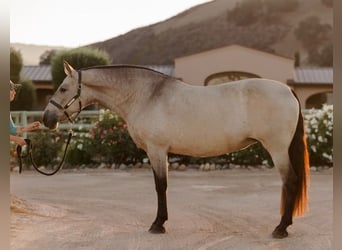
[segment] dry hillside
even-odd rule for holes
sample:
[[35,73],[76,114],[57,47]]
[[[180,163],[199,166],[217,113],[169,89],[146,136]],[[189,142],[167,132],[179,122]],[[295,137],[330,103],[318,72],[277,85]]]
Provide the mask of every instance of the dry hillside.
[[[210,2],[193,7],[167,20],[149,26],[136,29],[125,34],[108,40],[90,45],[90,46],[106,50],[111,56],[114,63],[155,64],[172,64],[174,58],[232,44],[236,44],[274,53],[288,57],[293,57],[295,52],[298,51],[305,55],[304,49],[294,35],[294,31],[300,22],[310,16],[317,16],[321,23],[333,25],[333,9],[323,4],[321,0],[298,0],[298,5],[293,11],[282,11],[268,10],[261,18],[257,11],[258,7],[254,8],[252,12],[242,17],[247,19],[256,12],[259,16],[254,21],[248,24],[239,25],[234,22],[232,11],[239,3],[252,0],[215,0]],[[279,0],[271,0],[274,2],[285,3],[285,1]]]
[[51,50],[55,50],[68,49],[64,47],[37,45],[27,44],[15,43],[11,43],[11,45],[10,46],[21,52],[21,53],[23,60],[23,64],[26,65],[37,65],[39,64],[40,56],[46,51]]
[[[237,44],[269,52],[288,57],[293,57],[296,51],[301,53],[301,60],[305,61],[307,51],[293,33],[301,22],[311,16],[317,16],[321,24],[333,25],[333,8],[326,5],[321,2],[333,2],[331,0],[214,0],[191,8],[173,17],[149,26],[138,28],[127,33],[104,41],[88,45],[89,46],[102,49],[108,52],[112,59],[112,63],[153,64],[173,64],[175,58],[232,44]],[[24,65],[39,64],[39,58],[46,50],[66,48],[19,44],[10,44],[22,52]],[[282,3],[285,7],[292,2],[297,2],[296,7],[289,11],[269,10],[263,6],[252,6],[251,11],[246,13],[236,11],[238,5],[242,5],[246,2],[259,2]],[[332,43],[330,34],[328,43]],[[235,20],[240,20],[238,24]]]

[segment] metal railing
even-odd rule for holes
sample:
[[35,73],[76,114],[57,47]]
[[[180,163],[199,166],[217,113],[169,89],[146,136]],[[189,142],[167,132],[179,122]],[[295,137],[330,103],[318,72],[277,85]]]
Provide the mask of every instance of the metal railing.
[[[75,122],[73,126],[73,129],[78,130],[85,129],[89,129],[95,126],[95,122],[99,120],[101,118],[101,114],[100,110],[83,110],[79,115]],[[34,121],[38,121],[42,122],[43,111],[11,111],[12,118],[16,126],[25,126],[30,123]],[[60,123],[58,128],[63,130],[64,129],[69,129],[70,127],[69,122],[64,122],[66,123]],[[42,126],[42,130],[46,127]]]
[[[102,119],[101,118],[102,114],[101,110],[83,110],[79,115],[74,124],[73,126],[74,130],[89,129],[95,126],[95,122]],[[42,121],[43,111],[11,111],[11,113],[14,123],[18,126],[25,126],[30,123],[34,121]],[[59,129],[68,129],[70,126],[68,122],[64,122],[66,123],[60,123],[59,125]],[[306,114],[310,111],[307,109],[302,109],[302,112],[304,116]],[[42,126],[42,129],[44,129],[44,126]]]

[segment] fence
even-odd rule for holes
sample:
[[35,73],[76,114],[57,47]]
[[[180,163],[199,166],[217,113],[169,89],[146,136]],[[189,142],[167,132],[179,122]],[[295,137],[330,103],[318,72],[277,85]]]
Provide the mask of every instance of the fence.
[[[73,127],[76,130],[86,129],[90,129],[91,127],[95,126],[95,122],[101,119],[102,114],[102,110],[83,110],[79,115],[74,124]],[[18,126],[24,126],[34,121],[42,121],[43,111],[11,111],[11,113],[14,123]],[[59,124],[59,129],[69,129],[70,125],[67,123],[63,123]],[[308,113],[309,110],[302,109],[302,113],[304,114]]]
[[[99,110],[83,110],[79,115],[74,124],[73,125],[73,129],[76,130],[89,129],[94,126],[95,126],[95,122],[99,120],[101,117],[101,111]],[[25,126],[30,123],[34,121],[42,121],[43,111],[11,111],[11,113],[13,120],[17,127],[18,126]],[[67,123],[60,123],[58,127],[61,130],[66,130],[70,128],[70,124],[66,122]],[[47,129],[46,127],[42,126],[42,129]],[[23,135],[26,136],[26,134]]]

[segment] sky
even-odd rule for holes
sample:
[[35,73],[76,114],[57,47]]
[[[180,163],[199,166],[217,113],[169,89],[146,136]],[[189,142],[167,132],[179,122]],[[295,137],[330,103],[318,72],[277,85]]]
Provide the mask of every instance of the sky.
[[76,47],[106,40],[126,33],[134,29],[156,23],[167,19],[189,8],[202,3],[209,2],[211,0],[174,0],[170,1],[158,0],[82,0],[10,0],[10,43],[17,43],[71,47]]

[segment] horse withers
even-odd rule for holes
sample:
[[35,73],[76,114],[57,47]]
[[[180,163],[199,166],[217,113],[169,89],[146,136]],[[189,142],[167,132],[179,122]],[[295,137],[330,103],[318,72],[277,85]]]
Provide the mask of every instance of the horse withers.
[[172,153],[200,157],[215,156],[237,151],[259,141],[270,154],[275,166],[279,171],[282,180],[281,211],[281,221],[271,234],[276,238],[288,237],[287,227],[292,224],[293,216],[303,215],[307,207],[308,200],[309,162],[302,115],[298,99],[292,90],[283,83],[265,79],[247,79],[214,86],[195,86],[187,84],[177,79],[147,68],[131,65],[96,66],[77,70],[64,61],[64,70],[67,76],[52,97],[44,112],[43,119],[45,126],[54,129],[59,121],[68,120],[73,121],[73,117],[89,104],[98,103],[115,112],[126,121],[129,133],[138,147],[146,151],[152,166],[158,200],[157,215],[149,230],[153,233],[165,233],[164,223],[168,218],[166,193],[168,178],[168,153]]

